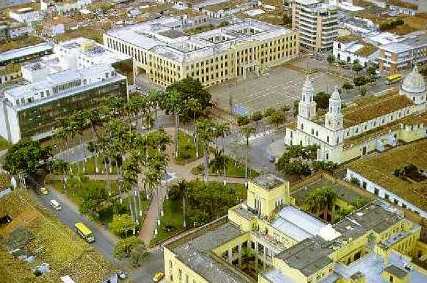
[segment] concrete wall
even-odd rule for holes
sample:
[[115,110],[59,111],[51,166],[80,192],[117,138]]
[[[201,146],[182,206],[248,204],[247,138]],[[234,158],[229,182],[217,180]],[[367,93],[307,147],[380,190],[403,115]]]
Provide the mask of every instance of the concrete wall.
[[400,206],[406,206],[407,209],[418,212],[422,217],[427,218],[427,212],[426,212],[400,197],[389,190],[366,178],[360,174],[350,169],[347,169],[346,178],[347,180],[351,180],[353,178],[357,179],[360,183],[361,188],[365,189],[369,192],[378,196],[383,199],[385,199],[392,203],[394,203]]

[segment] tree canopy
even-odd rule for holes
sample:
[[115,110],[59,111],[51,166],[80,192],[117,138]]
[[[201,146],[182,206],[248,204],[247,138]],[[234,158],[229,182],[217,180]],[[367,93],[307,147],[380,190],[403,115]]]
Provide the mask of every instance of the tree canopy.
[[329,102],[330,94],[329,94],[325,92],[321,91],[322,92],[318,92],[314,97],[314,100],[316,103],[318,109],[328,109],[329,105]]
[[202,85],[199,80],[194,79],[190,77],[188,77],[174,83],[166,88],[166,94],[174,91],[178,94],[177,101],[180,104],[181,108],[180,114],[184,120],[188,120],[192,119],[194,115],[199,117],[207,107],[211,106],[211,95]]
[[23,139],[9,149],[5,159],[4,169],[8,171],[13,175],[22,174],[29,176],[34,174],[39,169],[46,165],[48,161],[52,156],[50,147],[43,147],[39,141],[35,141]]

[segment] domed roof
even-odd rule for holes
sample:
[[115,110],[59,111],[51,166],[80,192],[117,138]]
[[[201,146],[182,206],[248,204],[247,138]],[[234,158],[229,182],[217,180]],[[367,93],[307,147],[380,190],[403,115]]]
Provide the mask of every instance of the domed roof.
[[418,93],[423,92],[426,90],[426,86],[423,77],[418,71],[418,69],[416,65],[415,65],[412,71],[407,75],[403,81],[401,88],[405,91],[411,93]]

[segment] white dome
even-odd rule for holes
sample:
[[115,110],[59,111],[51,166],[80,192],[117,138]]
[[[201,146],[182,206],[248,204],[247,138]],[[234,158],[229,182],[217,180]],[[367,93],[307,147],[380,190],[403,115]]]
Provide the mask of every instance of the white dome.
[[403,81],[401,88],[406,92],[409,93],[420,93],[425,91],[426,89],[425,83],[423,77],[418,71],[418,69],[416,65],[411,72],[407,75]]

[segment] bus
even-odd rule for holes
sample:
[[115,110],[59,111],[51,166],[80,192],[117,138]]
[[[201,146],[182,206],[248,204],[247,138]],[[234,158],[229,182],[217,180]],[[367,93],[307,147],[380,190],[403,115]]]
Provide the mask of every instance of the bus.
[[75,223],[75,226],[74,224],[77,233],[84,239],[89,243],[91,243],[95,241],[95,238],[91,230],[84,224],[80,222],[81,223]]
[[386,84],[388,85],[398,82],[402,79],[402,75],[400,74],[393,74],[395,75],[391,75],[387,77],[386,78]]

